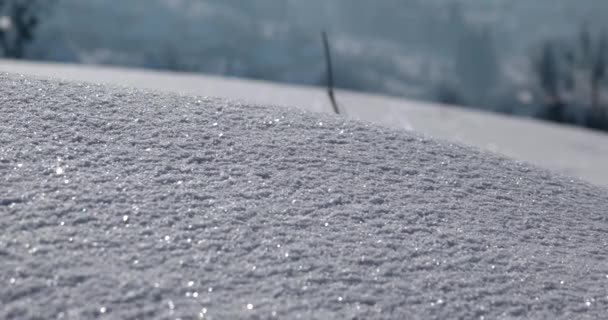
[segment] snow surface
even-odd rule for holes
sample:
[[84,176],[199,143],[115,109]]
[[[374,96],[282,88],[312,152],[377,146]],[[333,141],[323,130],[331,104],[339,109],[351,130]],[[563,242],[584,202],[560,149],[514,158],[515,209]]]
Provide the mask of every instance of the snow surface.
[[2,74],[0,80],[0,225],[0,311],[1,319],[105,318],[110,319],[278,318],[447,319],[599,319],[608,313],[608,215],[608,194],[605,189],[558,175],[487,152],[413,133],[296,109],[252,105],[221,100]]
[[[415,130],[436,137],[464,143],[484,149],[493,151],[558,172],[581,178],[599,185],[608,186],[608,136],[604,133],[521,118],[515,118],[497,114],[456,107],[343,91],[337,91],[337,99],[350,118],[361,119],[401,129]],[[131,69],[0,60],[0,70],[4,71],[92,82],[105,83],[204,96],[212,96],[256,102],[260,104],[294,106],[311,111],[328,112],[332,110],[325,91],[319,88],[284,85],[260,81],[207,76],[196,74],[159,72]]]

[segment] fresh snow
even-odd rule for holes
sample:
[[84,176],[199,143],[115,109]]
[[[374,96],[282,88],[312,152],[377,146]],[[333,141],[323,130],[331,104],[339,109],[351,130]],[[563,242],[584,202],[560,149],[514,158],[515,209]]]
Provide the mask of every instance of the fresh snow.
[[[349,117],[377,123],[400,129],[414,130],[436,137],[459,142],[500,153],[516,159],[577,178],[581,178],[599,185],[608,186],[608,135],[600,132],[525,119],[451,106],[443,106],[435,104],[338,90],[337,95],[338,101]],[[221,97],[234,100],[251,101],[259,104],[293,106],[312,111],[332,112],[325,90],[319,88],[285,85],[260,81],[206,76],[195,74],[160,72],[141,70],[105,67],[27,62],[0,60],[0,70],[4,71],[92,82],[104,83],[196,95]]]
[[0,217],[0,319],[195,319],[275,318],[340,319],[601,319],[608,312],[608,225],[606,189],[558,175],[484,151],[414,133],[291,108],[265,106],[200,97],[2,74],[0,80]]

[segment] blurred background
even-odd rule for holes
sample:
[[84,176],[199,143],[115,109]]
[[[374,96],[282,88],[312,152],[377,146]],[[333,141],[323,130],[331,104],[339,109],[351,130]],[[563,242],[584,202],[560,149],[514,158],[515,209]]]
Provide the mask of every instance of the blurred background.
[[608,0],[247,0],[0,0],[0,55],[6,58],[113,65],[250,78],[289,83],[324,86],[326,81],[325,62],[320,34],[323,29],[328,32],[333,57],[335,85],[340,88],[453,104],[564,123],[608,131]]

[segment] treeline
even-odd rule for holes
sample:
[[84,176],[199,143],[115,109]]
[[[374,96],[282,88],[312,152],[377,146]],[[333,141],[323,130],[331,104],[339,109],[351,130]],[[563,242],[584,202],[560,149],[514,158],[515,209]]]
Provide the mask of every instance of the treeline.
[[548,40],[544,42],[532,60],[533,73],[536,77],[544,108],[541,117],[558,122],[578,124],[597,129],[608,130],[608,104],[606,98],[608,91],[607,78],[608,58],[608,35],[604,32],[592,32],[588,26],[582,26],[578,38]]
[[570,124],[608,131],[608,32],[593,30],[587,23],[581,27],[577,36],[543,40],[534,47],[524,69],[516,70],[528,80],[518,83],[508,78],[505,71],[509,67],[499,49],[499,38],[494,35],[489,28],[468,23],[458,6],[453,6],[447,22],[454,28],[449,31],[453,40],[447,50],[451,55],[445,75],[435,86],[436,98],[441,102],[471,106],[503,112],[523,114],[555,122]]

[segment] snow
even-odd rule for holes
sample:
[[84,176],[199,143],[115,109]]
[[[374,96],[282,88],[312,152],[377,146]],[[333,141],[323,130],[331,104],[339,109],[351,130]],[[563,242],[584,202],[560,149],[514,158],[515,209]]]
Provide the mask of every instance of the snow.
[[[602,186],[608,186],[608,135],[598,132],[521,118],[515,118],[497,114],[422,102],[338,90],[337,95],[338,101],[349,117],[381,124],[394,128],[418,131],[434,137],[454,141],[489,150],[557,172],[583,179]],[[195,95],[220,97],[235,100],[251,101],[261,104],[293,106],[312,111],[331,112],[332,108],[324,90],[319,88],[287,85],[251,80],[207,76],[196,74],[160,72],[131,69],[60,64],[23,62],[0,60],[0,70],[4,71],[92,82],[104,83]]]
[[446,319],[453,318],[599,319],[608,311],[607,215],[608,193],[602,188],[481,150],[415,133],[303,110],[127,88],[1,74],[0,83],[0,230],[0,319],[103,318],[111,319],[282,318]]

